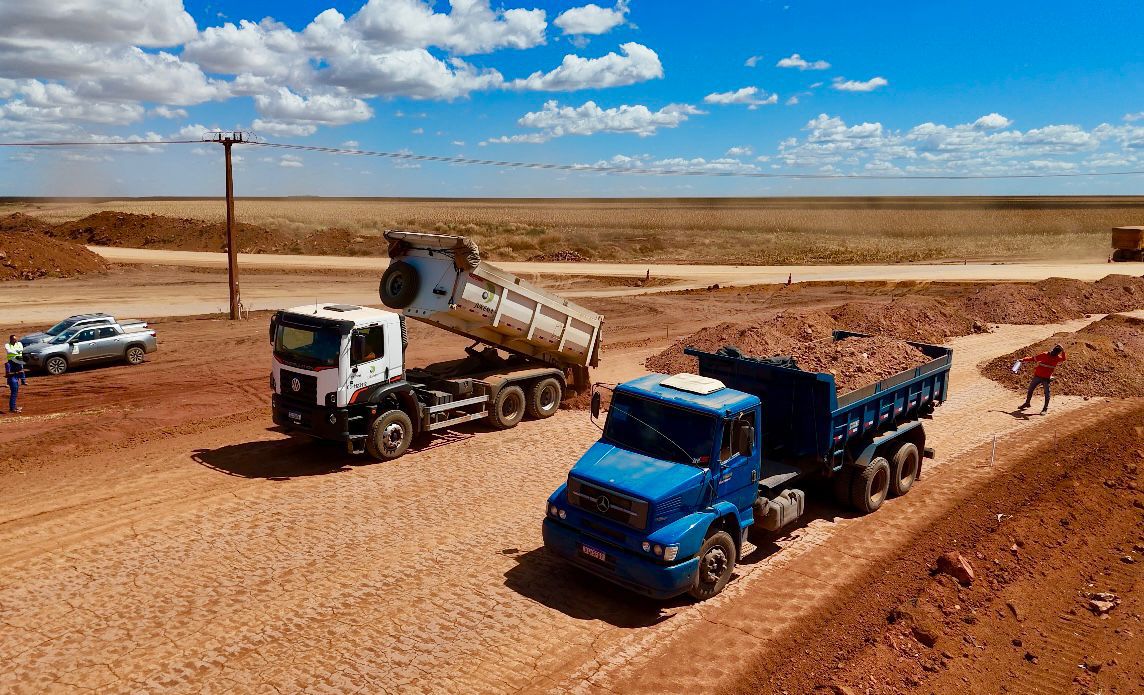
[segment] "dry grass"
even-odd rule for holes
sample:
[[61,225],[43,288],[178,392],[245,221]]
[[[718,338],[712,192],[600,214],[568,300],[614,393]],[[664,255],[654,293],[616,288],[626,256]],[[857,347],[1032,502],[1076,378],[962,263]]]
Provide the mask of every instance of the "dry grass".
[[[960,259],[1000,260],[1054,258],[1097,259],[1108,256],[1110,227],[1140,222],[1141,198],[869,198],[863,199],[508,200],[308,199],[243,199],[235,203],[240,220],[300,235],[324,228],[341,228],[369,237],[387,228],[408,228],[474,236],[493,259],[518,260],[562,250],[574,250],[593,260],[746,264],[845,264]],[[76,219],[104,209],[221,221],[226,214],[220,200],[177,199],[171,200],[126,200],[11,203],[2,208],[26,211],[53,222]]]

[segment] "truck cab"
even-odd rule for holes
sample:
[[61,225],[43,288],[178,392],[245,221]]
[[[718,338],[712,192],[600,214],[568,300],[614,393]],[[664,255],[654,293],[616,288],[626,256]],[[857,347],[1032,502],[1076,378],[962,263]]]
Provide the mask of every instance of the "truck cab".
[[755,433],[761,431],[761,403],[756,396],[730,389],[715,379],[686,374],[671,376],[653,374],[619,385],[613,393],[602,435],[574,465],[567,479],[549,498],[542,532],[547,548],[592,572],[654,598],[668,598],[687,592],[700,599],[717,594],[727,582],[740,550],[744,531],[752,524],[762,463]]
[[352,407],[368,391],[401,380],[404,369],[402,317],[394,313],[373,308],[339,304],[319,305],[294,308],[276,313],[271,322],[270,335],[273,347],[273,357],[271,378],[273,418],[276,424],[291,430],[299,430],[320,438],[349,441],[356,430],[351,414]]

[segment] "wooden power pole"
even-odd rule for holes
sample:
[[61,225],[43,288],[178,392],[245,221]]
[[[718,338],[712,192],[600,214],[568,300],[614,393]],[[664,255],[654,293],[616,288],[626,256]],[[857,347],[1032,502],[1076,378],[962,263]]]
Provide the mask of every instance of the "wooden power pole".
[[244,132],[218,132],[209,134],[204,139],[223,144],[225,160],[226,229],[226,242],[228,258],[228,272],[230,315],[231,320],[241,320],[241,308],[234,223],[234,201],[232,163],[231,153],[233,144],[247,142]]

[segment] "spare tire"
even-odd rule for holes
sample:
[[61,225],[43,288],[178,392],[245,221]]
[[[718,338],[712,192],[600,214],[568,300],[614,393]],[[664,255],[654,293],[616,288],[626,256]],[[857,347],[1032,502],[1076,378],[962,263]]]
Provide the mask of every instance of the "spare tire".
[[417,295],[419,288],[419,276],[415,267],[404,261],[398,261],[391,264],[384,273],[379,286],[379,295],[382,302],[388,307],[394,309],[404,309],[410,306]]

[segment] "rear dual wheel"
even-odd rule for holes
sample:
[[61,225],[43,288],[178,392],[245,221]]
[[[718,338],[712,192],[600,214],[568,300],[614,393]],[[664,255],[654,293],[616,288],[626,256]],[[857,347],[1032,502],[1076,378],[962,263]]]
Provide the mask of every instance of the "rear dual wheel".
[[530,418],[537,419],[544,419],[553,416],[559,408],[563,394],[563,388],[561,383],[558,379],[550,377],[537,382],[530,388],[528,396],[527,411]]
[[489,421],[495,429],[509,429],[515,427],[524,416],[526,409],[526,400],[524,390],[519,385],[509,385],[500,389],[492,404],[492,410],[489,416]]

